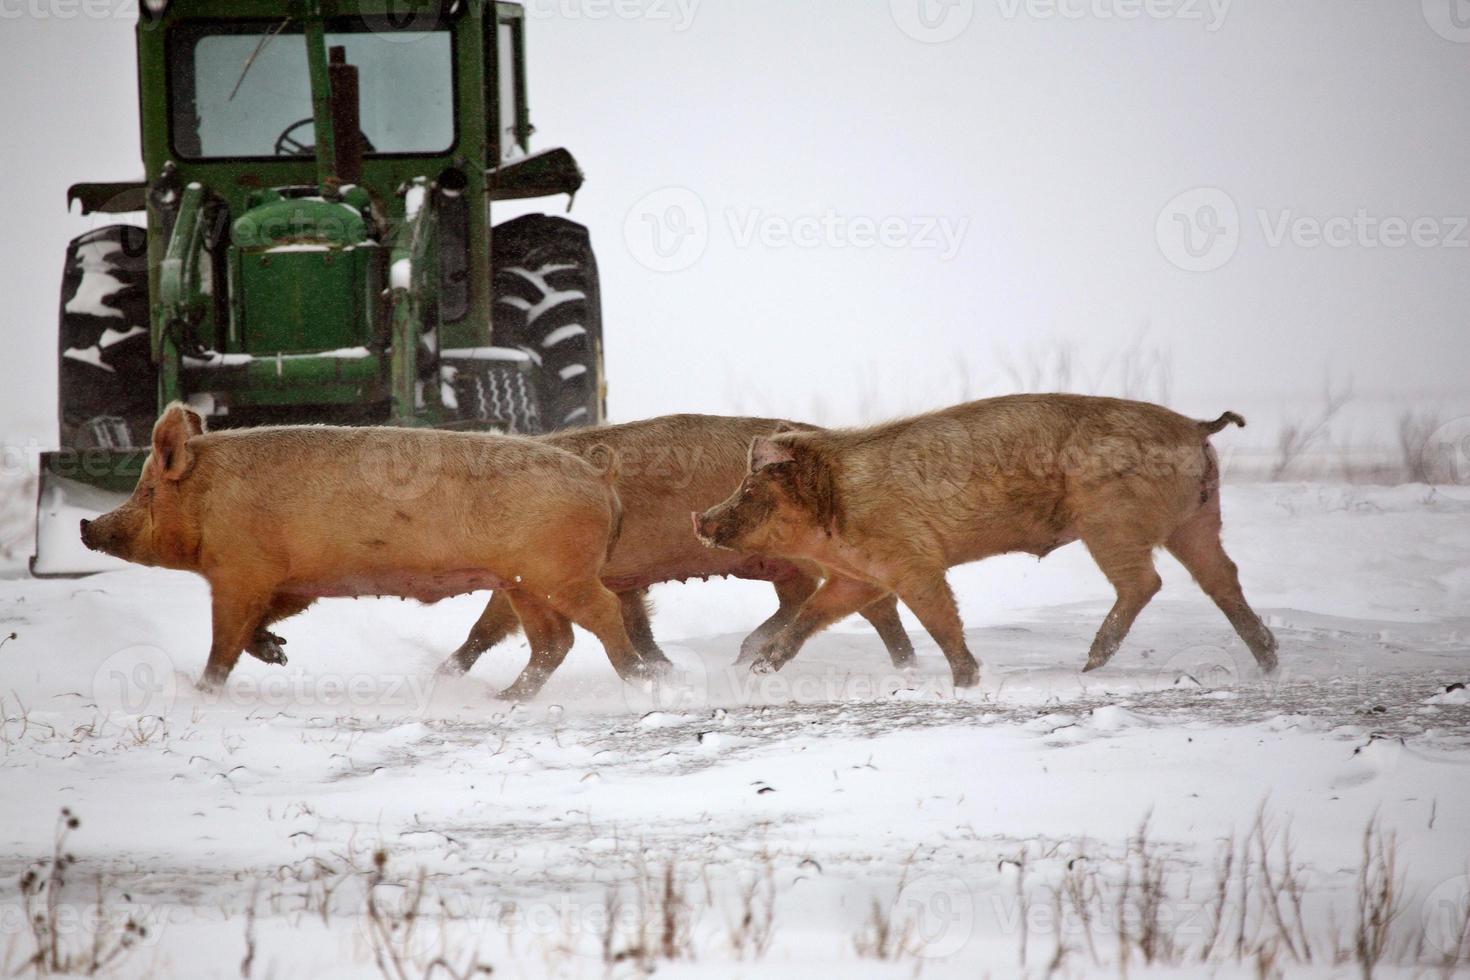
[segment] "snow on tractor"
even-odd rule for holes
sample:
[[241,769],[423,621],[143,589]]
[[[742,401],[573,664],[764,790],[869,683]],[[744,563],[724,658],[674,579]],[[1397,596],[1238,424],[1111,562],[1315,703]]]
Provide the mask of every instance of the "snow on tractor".
[[606,407],[598,276],[586,228],[560,217],[532,213],[491,227],[492,202],[566,194],[569,201],[584,179],[573,157],[563,148],[530,154],[522,6],[489,0],[453,0],[408,6],[402,0],[175,0],[144,4],[136,31],[144,179],[74,185],[67,195],[87,215],[147,214],[145,224],[103,224],[70,242],[63,271],[59,342],[60,451],[43,454],[35,574],[75,574],[109,567],[111,560],[85,551],[77,539],[78,518],[108,508],[133,487],[148,449],[151,425],[164,403],[181,399],[205,414],[211,428],[311,422],[444,427],[535,433],[600,423]]

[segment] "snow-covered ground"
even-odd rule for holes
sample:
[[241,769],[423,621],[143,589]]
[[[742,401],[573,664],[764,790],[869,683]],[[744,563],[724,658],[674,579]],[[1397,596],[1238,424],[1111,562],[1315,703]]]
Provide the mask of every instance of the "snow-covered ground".
[[[731,668],[741,636],[774,606],[769,586],[735,581],[660,587],[654,626],[680,675],[652,692],[619,685],[595,641],[585,635],[538,701],[518,708],[492,699],[528,655],[520,641],[489,654],[467,679],[433,686],[433,668],[463,638],[483,595],[427,606],[388,600],[328,601],[281,626],[292,662],[283,668],[243,660],[224,696],[204,697],[192,690],[209,642],[207,590],[190,575],[139,569],[68,581],[26,579],[17,563],[1,583],[0,739],[0,970],[15,970],[36,950],[30,915],[55,924],[57,957],[107,956],[132,919],[146,928],[107,968],[121,976],[314,978],[451,976],[483,963],[502,977],[636,975],[652,967],[668,977],[879,976],[1360,976],[1365,950],[1381,976],[1448,976],[1470,900],[1470,690],[1450,687],[1470,680],[1470,495],[1412,487],[1256,484],[1225,487],[1226,539],[1253,602],[1281,639],[1282,671],[1263,680],[1222,617],[1166,555],[1159,558],[1166,585],[1107,670],[1080,675],[1089,638],[1110,603],[1106,584],[1078,545],[1045,559],[1000,558],[951,573],[984,675],[982,690],[955,697],[935,645],[910,622],[922,668],[896,674],[867,625],[854,619],[821,636],[781,674],[757,678]],[[58,833],[71,857],[54,908],[15,885],[29,868],[45,880]],[[59,827],[63,806],[80,824]]]

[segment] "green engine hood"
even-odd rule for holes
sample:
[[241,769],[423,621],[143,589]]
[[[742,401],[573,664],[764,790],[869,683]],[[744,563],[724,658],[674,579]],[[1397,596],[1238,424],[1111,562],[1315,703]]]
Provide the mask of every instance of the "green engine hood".
[[367,223],[362,214],[368,206],[367,194],[359,190],[345,194],[342,201],[328,201],[318,196],[287,196],[276,190],[262,191],[251,200],[249,209],[232,223],[231,242],[237,248],[248,250],[277,248],[284,245],[308,243],[341,247],[363,243],[367,238]]

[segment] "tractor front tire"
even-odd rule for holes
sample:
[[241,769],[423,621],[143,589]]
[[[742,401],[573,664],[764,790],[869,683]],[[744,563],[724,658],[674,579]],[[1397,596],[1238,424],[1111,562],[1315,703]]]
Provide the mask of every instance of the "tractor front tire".
[[61,445],[67,448],[123,448],[147,446],[157,407],[157,372],[151,358],[146,230],[130,224],[99,227],[74,239],[68,246],[63,273],[59,317],[59,365],[58,392]]
[[597,266],[586,227],[560,217],[531,214],[495,226],[492,235],[494,330],[497,345],[524,348],[539,362],[541,421],[544,432],[601,424],[606,418],[601,305]]

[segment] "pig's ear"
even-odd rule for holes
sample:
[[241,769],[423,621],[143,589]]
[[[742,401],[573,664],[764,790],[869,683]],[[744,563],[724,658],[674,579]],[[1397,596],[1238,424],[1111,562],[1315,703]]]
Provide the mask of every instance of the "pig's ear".
[[152,437],[152,449],[163,479],[176,481],[182,478],[192,463],[192,456],[187,447],[188,439],[205,431],[201,414],[178,402],[169,405],[155,425]]
[[776,442],[771,438],[759,436],[754,438],[750,446],[748,462],[749,471],[753,473],[758,472],[770,466],[793,461],[795,458],[789,446]]

